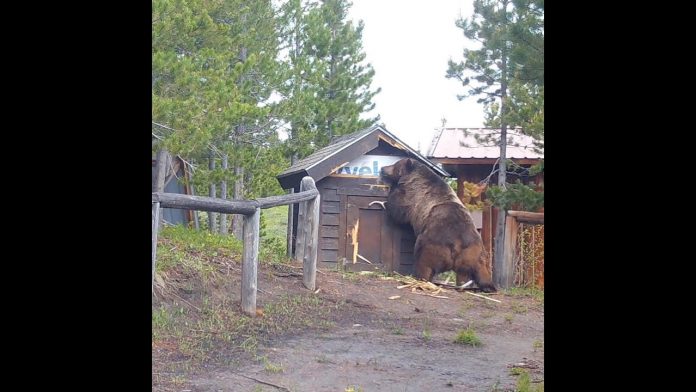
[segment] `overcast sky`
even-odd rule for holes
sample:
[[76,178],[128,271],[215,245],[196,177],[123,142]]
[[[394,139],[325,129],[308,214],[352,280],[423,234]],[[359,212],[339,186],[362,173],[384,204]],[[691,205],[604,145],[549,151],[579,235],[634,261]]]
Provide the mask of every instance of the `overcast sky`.
[[446,118],[448,127],[482,127],[484,122],[483,105],[476,103],[476,97],[459,101],[456,96],[466,91],[458,81],[445,78],[448,58],[460,62],[465,45],[470,47],[461,30],[455,26],[455,21],[460,15],[469,18],[473,11],[472,0],[434,0],[429,2],[410,0],[354,0],[350,12],[350,19],[363,20],[365,25],[362,38],[366,59],[374,67],[373,89],[381,86],[382,90],[374,99],[376,107],[372,114],[381,114],[381,121],[388,130],[415,149],[420,148],[425,155],[431,142],[435,128],[440,127],[442,117]]

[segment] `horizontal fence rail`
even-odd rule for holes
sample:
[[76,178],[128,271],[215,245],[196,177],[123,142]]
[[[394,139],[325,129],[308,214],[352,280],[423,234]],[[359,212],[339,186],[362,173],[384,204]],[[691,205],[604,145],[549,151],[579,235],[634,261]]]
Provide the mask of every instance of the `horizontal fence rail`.
[[[306,211],[302,218],[298,219],[298,228],[304,235],[298,236],[297,243],[297,249],[302,249],[301,256],[297,259],[303,262],[303,285],[310,290],[315,290],[320,196],[314,181],[311,177],[307,176],[302,179],[300,192],[251,200],[227,200],[216,198],[159,192],[152,192],[152,268],[153,290],[156,261],[157,234],[159,229],[159,208],[172,208],[232,214],[239,214],[244,216],[243,229],[243,245],[241,295],[241,306],[244,313],[251,315],[256,315],[257,272],[259,239],[259,228],[260,210],[278,206],[300,203],[300,211]],[[158,185],[157,189],[163,189]]]
[[274,196],[252,200],[225,200],[217,198],[158,192],[152,193],[152,202],[159,202],[161,208],[173,208],[236,214],[249,215],[253,214],[256,208],[264,209],[279,206],[297,203],[314,199],[319,194],[318,190],[315,188],[303,192]]

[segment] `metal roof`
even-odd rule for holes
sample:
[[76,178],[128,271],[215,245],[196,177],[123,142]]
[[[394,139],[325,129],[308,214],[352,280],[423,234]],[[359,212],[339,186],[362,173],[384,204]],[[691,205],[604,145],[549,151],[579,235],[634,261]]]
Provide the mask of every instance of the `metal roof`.
[[[490,158],[497,159],[500,155],[499,147],[494,141],[501,129],[487,128],[442,128],[435,134],[427,156],[429,158]],[[506,157],[514,159],[543,159],[543,154],[535,151],[534,138],[522,134],[520,129],[507,129],[507,140]],[[494,140],[485,140],[492,137]]]

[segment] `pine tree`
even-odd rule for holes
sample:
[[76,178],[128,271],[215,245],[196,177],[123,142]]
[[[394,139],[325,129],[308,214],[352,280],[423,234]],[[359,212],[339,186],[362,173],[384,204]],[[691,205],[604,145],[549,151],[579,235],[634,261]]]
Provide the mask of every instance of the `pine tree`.
[[[155,0],[153,4],[153,57],[152,80],[153,122],[163,137],[168,151],[189,158],[191,163],[198,163],[195,178],[198,186],[211,187],[211,196],[217,196],[215,184],[227,185],[227,181],[237,180],[235,197],[243,197],[243,168],[260,155],[259,149],[268,148],[276,134],[276,126],[272,113],[275,107],[268,100],[280,80],[277,74],[277,39],[274,12],[270,0],[233,1],[181,0]],[[234,171],[222,167],[227,160]]]
[[318,27],[308,30],[311,47],[310,54],[316,62],[315,72],[321,77],[317,79],[316,94],[318,101],[316,124],[318,132],[316,142],[317,146],[325,146],[333,137],[353,132],[371,125],[379,120],[379,116],[362,120],[359,115],[371,111],[375,106],[371,99],[382,89],[370,91],[374,70],[370,64],[361,65],[366,56],[362,49],[362,32],[365,24],[360,20],[356,26],[347,19],[349,9],[353,4],[346,0],[323,0],[319,8],[310,13],[310,20],[315,19],[322,23],[310,23],[310,27]]
[[[500,131],[495,138],[500,150],[500,156],[498,166],[498,185],[505,190],[507,169],[506,155],[508,119],[506,111],[508,107],[508,87],[511,77],[517,69],[516,65],[510,58],[513,51],[512,34],[516,16],[511,0],[474,0],[474,15],[469,19],[459,18],[455,24],[463,30],[465,37],[481,44],[479,49],[464,49],[464,61],[456,63],[450,59],[446,77],[460,80],[462,85],[469,88],[468,94],[458,96],[459,100],[472,96],[478,97],[477,102],[482,103],[499,119]],[[504,257],[503,250],[505,221],[505,213],[499,213],[497,218],[494,251],[494,269],[502,268]]]
[[322,0],[319,4],[304,2],[300,0],[290,0],[282,6],[285,27],[284,46],[288,53],[286,61],[288,71],[286,84],[283,90],[285,114],[289,123],[289,135],[288,150],[291,155],[302,157],[328,144],[332,137],[354,132],[378,121],[379,117],[360,118],[366,113],[375,108],[372,98],[381,90],[372,91],[370,87],[375,72],[370,64],[364,64],[365,56],[362,47],[363,22],[359,22],[357,26],[347,19],[349,7],[353,4],[345,0]]

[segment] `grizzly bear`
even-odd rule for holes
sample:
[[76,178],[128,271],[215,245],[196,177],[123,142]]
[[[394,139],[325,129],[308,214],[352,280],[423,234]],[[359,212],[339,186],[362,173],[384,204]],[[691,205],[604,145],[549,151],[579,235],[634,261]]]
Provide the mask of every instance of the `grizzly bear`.
[[400,224],[408,223],[412,226],[416,237],[414,252],[415,260],[415,274],[417,278],[431,281],[436,274],[451,270],[456,272],[458,286],[466,282],[470,276],[483,292],[496,292],[492,279],[488,256],[480,236],[468,211],[450,186],[434,172],[422,163],[409,158],[404,158],[389,166],[382,167],[380,174],[381,180],[390,186],[385,208],[391,219]]

